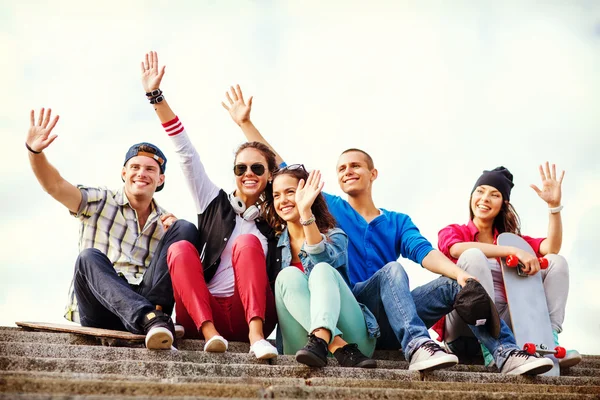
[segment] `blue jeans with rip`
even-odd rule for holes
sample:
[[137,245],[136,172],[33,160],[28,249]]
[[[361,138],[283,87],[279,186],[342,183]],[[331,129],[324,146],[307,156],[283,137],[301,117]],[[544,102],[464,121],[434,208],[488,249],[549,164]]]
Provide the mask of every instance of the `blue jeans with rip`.
[[130,285],[125,278],[117,273],[108,257],[98,249],[90,248],[83,250],[78,256],[75,267],[74,280],[74,289],[78,305],[81,325],[85,326],[109,329],[124,330],[139,334],[145,334],[141,324],[144,316],[155,309],[155,305],[160,305],[165,313],[171,315],[174,305],[173,290],[166,259],[169,246],[174,243],[181,240],[187,240],[194,244],[197,240],[198,232],[193,223],[183,220],[177,220],[168,230],[160,241],[149,265],[145,272],[139,285]]
[[[375,316],[380,326],[381,334],[376,347],[382,349],[393,349],[402,348],[408,361],[416,350],[430,339],[428,328],[444,316],[453,310],[454,300],[461,288],[457,281],[444,277],[440,277],[411,291],[409,287],[409,278],[401,264],[397,262],[390,262],[378,271],[368,281],[357,283],[354,288],[353,292],[358,301],[366,305]],[[500,369],[512,351],[518,349],[513,334],[505,323],[501,320],[501,331],[498,339],[493,338],[484,326],[469,326],[477,339],[487,347],[494,356],[497,365]]]

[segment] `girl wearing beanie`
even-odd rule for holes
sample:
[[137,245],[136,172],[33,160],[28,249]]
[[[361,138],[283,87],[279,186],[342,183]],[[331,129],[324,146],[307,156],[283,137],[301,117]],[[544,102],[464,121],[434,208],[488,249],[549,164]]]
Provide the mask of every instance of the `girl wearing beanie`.
[[[533,238],[521,234],[519,216],[510,202],[510,195],[513,185],[513,176],[508,169],[501,166],[489,171],[484,171],[473,187],[469,202],[470,218],[466,225],[452,224],[442,229],[438,235],[438,248],[460,267],[478,279],[495,303],[501,318],[511,325],[501,268],[497,258],[515,254],[524,265],[524,271],[530,275],[541,273],[556,344],[558,345],[557,335],[562,331],[569,286],[568,264],[564,258],[558,254],[562,245],[561,198],[561,186],[564,175],[564,171],[557,177],[555,165],[550,166],[547,161],[545,165],[539,167],[542,183],[541,189],[534,185],[530,185],[541,199],[548,204],[549,220],[547,238]],[[446,317],[443,335],[446,342],[453,351],[461,351],[469,340],[464,338],[472,335],[468,327],[454,311]],[[508,232],[521,236],[536,252],[537,256],[513,247],[495,245],[498,234]],[[559,361],[561,367],[573,366],[582,360],[577,351],[569,350],[565,358]],[[548,259],[549,267],[542,271],[537,258],[542,256]],[[492,357],[482,345],[482,349],[487,365],[491,363]]]

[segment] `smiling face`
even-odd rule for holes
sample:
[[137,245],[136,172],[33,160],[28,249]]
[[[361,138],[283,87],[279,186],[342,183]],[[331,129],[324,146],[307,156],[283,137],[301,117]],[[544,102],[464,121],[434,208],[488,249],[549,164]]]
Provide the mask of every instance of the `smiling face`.
[[495,187],[487,185],[481,185],[475,189],[471,196],[471,210],[475,219],[476,218],[480,220],[494,220],[501,210],[503,203],[502,195]]
[[276,175],[273,181],[273,205],[278,216],[287,223],[299,221],[300,217],[299,212],[296,206],[295,196],[299,180],[292,175],[286,174]]
[[[248,206],[255,203],[259,198],[261,194],[266,188],[268,180],[271,175],[268,168],[267,161],[260,151],[254,148],[246,148],[239,152],[235,161],[235,165],[243,165],[247,166],[246,171],[240,176],[236,176],[236,187],[237,185],[236,195],[242,198],[242,199],[246,204]],[[253,164],[261,164],[264,168],[264,173],[259,176],[252,169]]]
[[377,170],[374,168],[369,168],[369,164],[365,155],[358,151],[351,151],[343,154],[339,157],[337,168],[338,182],[341,189],[347,194],[351,196],[360,194],[369,191],[372,183],[377,177]]
[[161,174],[159,164],[154,159],[144,156],[135,156],[130,159],[122,169],[122,177],[125,183],[125,191],[128,196],[139,197],[148,197],[152,198],[157,188],[164,182],[165,178],[164,174]]

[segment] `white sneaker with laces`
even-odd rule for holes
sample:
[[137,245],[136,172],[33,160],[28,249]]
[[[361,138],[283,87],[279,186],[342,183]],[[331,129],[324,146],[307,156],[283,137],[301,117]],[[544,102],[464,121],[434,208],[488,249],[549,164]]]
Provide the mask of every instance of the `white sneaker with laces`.
[[175,331],[175,335],[176,339],[182,339],[185,335],[185,330],[184,326],[176,324],[174,325]]
[[228,347],[228,341],[219,335],[215,335],[205,343],[204,347],[204,351],[206,352],[223,353],[227,351]]
[[250,350],[249,353],[255,355],[257,359],[262,359],[260,360],[275,358],[278,354],[277,349],[266,340],[262,339],[250,346]]
[[458,363],[458,359],[455,355],[446,353],[442,348],[433,341],[431,340],[421,345],[413,354],[410,361],[409,370],[424,371],[422,372],[451,367]]
[[552,360],[548,358],[531,355],[524,351],[520,350],[516,350],[511,353],[501,369],[501,374],[514,375],[535,375],[542,374],[549,371],[553,368],[554,364]]

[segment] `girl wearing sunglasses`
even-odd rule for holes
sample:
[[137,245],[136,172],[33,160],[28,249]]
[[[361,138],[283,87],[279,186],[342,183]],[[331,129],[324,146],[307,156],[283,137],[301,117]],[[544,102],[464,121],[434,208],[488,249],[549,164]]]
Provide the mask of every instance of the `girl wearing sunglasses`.
[[275,283],[276,305],[282,336],[284,354],[295,354],[298,362],[315,367],[326,366],[328,351],[333,354],[340,366],[370,368],[376,367],[376,362],[363,354],[373,354],[376,340],[369,337],[363,314],[349,287],[349,279],[347,273],[347,235],[335,225],[335,220],[329,212],[321,192],[323,185],[319,171],[307,172],[302,165],[296,164],[281,169],[274,175],[272,196],[265,201],[265,209],[268,221],[280,235],[278,245],[281,252],[281,270]]
[[[438,245],[440,250],[458,265],[477,278],[494,301],[501,317],[510,325],[510,318],[502,273],[497,257],[505,257],[511,254],[515,254],[524,266],[523,270],[530,275],[541,273],[556,345],[558,345],[558,333],[562,331],[568,293],[569,277],[568,265],[564,257],[558,255],[562,244],[561,201],[561,188],[564,172],[559,177],[556,173],[556,167],[547,163],[539,168],[543,189],[530,185],[548,206],[549,221],[547,238],[534,238],[527,236],[522,236],[536,252],[537,257],[519,249],[495,244],[497,235],[507,231],[521,236],[519,217],[510,202],[510,195],[513,185],[513,175],[505,167],[498,167],[490,171],[484,171],[473,187],[469,202],[470,218],[467,225],[452,224],[442,229],[439,233]],[[445,318],[445,328],[442,323],[436,325],[438,332],[445,334],[445,339],[449,346],[454,349],[469,347],[467,338],[471,336],[463,321],[453,312]],[[561,367],[573,366],[582,360],[577,351],[569,350],[566,356],[558,361]],[[538,257],[544,256],[549,262],[548,268],[541,271]],[[494,357],[482,346],[486,364],[490,364]]]
[[169,248],[167,261],[173,286],[176,305],[177,322],[185,327],[187,337],[201,336],[206,340],[204,350],[211,352],[226,352],[229,340],[250,342],[250,352],[260,359],[277,357],[277,350],[264,338],[274,329],[276,322],[275,302],[272,289],[279,266],[275,253],[277,243],[273,231],[264,219],[259,219],[260,211],[257,204],[271,188],[269,181],[277,167],[274,153],[266,146],[258,142],[244,143],[236,152],[233,169],[237,188],[230,194],[216,186],[207,175],[198,153],[188,137],[181,122],[168,105],[159,87],[166,67],[159,68],[157,52],[149,52],[142,63],[142,81],[147,96],[167,133],[174,143],[186,179],[196,205],[199,235],[197,243],[182,241],[175,243]]

